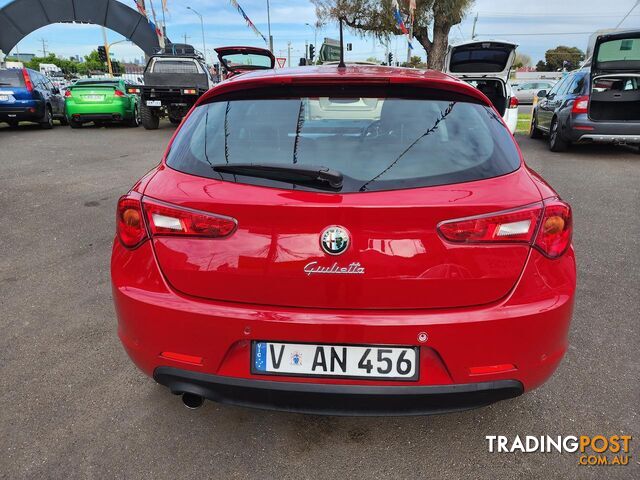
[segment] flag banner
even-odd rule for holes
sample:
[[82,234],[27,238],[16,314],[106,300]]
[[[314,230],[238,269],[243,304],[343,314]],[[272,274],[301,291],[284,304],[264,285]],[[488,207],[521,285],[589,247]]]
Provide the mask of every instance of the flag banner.
[[140,14],[146,17],[147,17],[147,15],[145,7],[144,0],[134,0],[134,2]]
[[167,0],[162,0],[162,7],[163,11],[168,13]]
[[164,36],[162,30],[158,27],[155,10],[152,0],[148,0],[150,1],[151,10],[152,12],[153,22],[149,21],[149,22],[156,33],[160,47],[164,49],[165,47],[165,41]]
[[265,42],[269,46],[269,43],[267,39],[257,28],[250,19],[236,0],[230,0],[231,5],[233,6],[244,19],[246,22],[248,27],[252,29],[256,35],[260,36]]
[[413,50],[413,46],[412,45],[409,31],[406,26],[403,19],[398,2],[398,0],[393,0],[392,7],[393,5],[393,14],[396,21],[398,27],[401,31],[407,38],[409,48]]

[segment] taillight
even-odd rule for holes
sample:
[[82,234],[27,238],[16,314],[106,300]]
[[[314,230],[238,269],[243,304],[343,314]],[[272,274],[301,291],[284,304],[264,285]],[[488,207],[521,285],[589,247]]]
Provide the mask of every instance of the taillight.
[[584,95],[576,98],[573,105],[572,109],[572,113],[577,114],[582,114],[588,112],[589,100],[589,95]]
[[571,242],[572,234],[572,215],[570,206],[558,199],[550,199],[545,202],[544,214],[541,223],[535,242],[535,246],[544,254],[550,258],[556,258],[561,256],[568,248]]
[[118,97],[125,97],[125,93],[120,90],[116,89],[114,93],[115,96]]
[[25,84],[25,86],[29,92],[34,91],[34,87],[27,69],[23,67],[22,71]]
[[186,95],[193,95],[197,94],[197,90],[195,89],[183,89],[183,94]]
[[145,198],[143,204],[147,223],[152,236],[178,236],[197,237],[220,238],[228,236],[235,231],[237,224],[235,219],[228,217],[174,206],[155,200]]
[[118,202],[117,208],[116,225],[117,235],[122,244],[126,247],[131,248],[135,248],[147,238],[147,234],[144,223],[141,202],[141,196],[135,191],[121,197]]
[[570,206],[556,198],[539,203],[528,205],[519,209],[441,222],[436,229],[447,241],[461,243],[527,243],[535,247],[549,258],[556,258],[562,255],[568,248],[571,242],[572,227],[571,212]]
[[519,105],[519,101],[517,97],[516,96],[512,96],[510,97],[509,108],[517,108]]
[[65,92],[65,97],[67,98],[72,97],[72,93],[70,89],[69,91],[68,88]]
[[127,90],[129,94],[140,94],[141,92],[142,91],[138,88],[128,88],[128,90]]
[[451,242],[472,243],[497,242],[519,242],[530,243],[535,232],[542,210],[542,203],[536,203],[520,209],[489,214],[442,222],[437,226],[438,230],[443,237]]

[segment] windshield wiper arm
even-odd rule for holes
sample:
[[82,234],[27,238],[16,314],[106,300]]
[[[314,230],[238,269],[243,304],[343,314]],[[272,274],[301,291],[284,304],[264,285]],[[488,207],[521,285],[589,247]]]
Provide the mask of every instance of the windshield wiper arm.
[[338,191],[342,188],[343,180],[343,176],[341,172],[320,166],[305,165],[307,166],[284,164],[268,164],[246,163],[240,163],[236,164],[222,164],[213,166],[213,170],[219,173],[224,173],[268,179],[312,187],[324,190]]

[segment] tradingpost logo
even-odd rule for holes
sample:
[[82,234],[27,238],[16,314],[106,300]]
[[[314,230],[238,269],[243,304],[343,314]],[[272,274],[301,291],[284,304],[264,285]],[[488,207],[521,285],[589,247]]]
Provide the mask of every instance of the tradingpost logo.
[[527,435],[523,437],[517,436],[512,438],[502,435],[486,435],[489,453],[511,453],[515,452],[530,453],[534,452],[547,453],[557,452],[562,453],[578,453],[577,464],[588,466],[602,466],[627,465],[631,462],[630,447],[632,436],[628,435],[606,435],[552,436],[547,435],[539,436]]

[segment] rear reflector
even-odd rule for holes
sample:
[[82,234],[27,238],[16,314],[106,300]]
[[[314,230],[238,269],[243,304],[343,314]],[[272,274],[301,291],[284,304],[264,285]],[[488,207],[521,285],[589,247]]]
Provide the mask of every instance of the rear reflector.
[[236,230],[237,222],[233,218],[176,206],[145,197],[143,204],[147,223],[152,236],[175,236],[221,238],[231,235]]
[[515,365],[511,364],[499,364],[495,365],[472,367],[469,368],[469,375],[478,375],[495,374],[507,372],[511,371],[516,370]]
[[147,234],[143,220],[140,194],[131,191],[129,194],[123,196],[119,199],[117,208],[116,225],[117,236],[123,245],[128,248],[134,248],[138,246],[147,238]]
[[175,361],[195,365],[202,365],[203,359],[202,357],[172,352],[165,351],[159,355],[164,358]]
[[536,248],[549,258],[558,258],[567,250],[571,243],[572,229],[572,218],[570,206],[557,198],[552,198],[540,203],[531,204],[518,209],[442,222],[438,225],[437,230],[444,239],[451,242],[472,244],[479,243],[528,243]]

